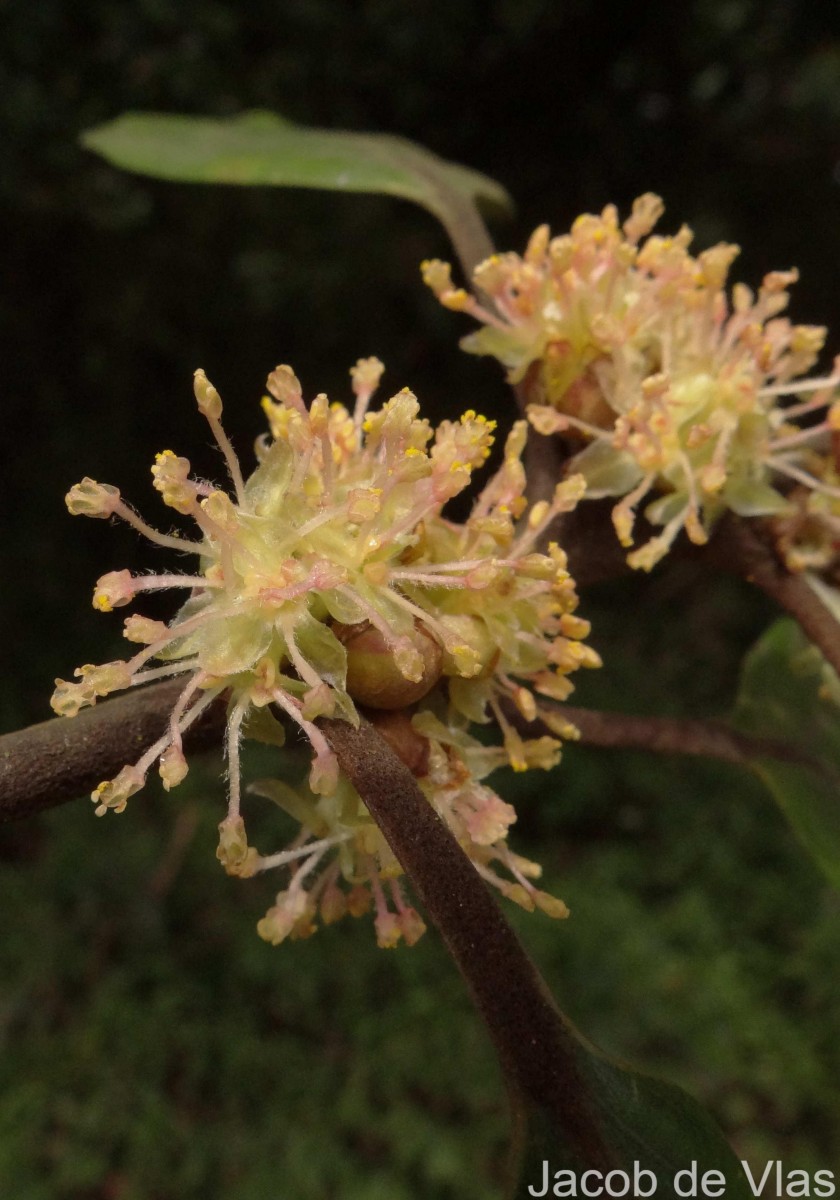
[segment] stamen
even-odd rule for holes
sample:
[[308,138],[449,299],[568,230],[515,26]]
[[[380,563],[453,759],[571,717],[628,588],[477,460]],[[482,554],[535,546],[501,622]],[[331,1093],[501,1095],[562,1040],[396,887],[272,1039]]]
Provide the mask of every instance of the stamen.
[[317,687],[323,683],[322,678],[303,657],[295,641],[293,620],[281,618],[277,621],[282,631],[290,659],[302,681],[306,683],[311,687]]
[[233,709],[229,718],[227,728],[227,741],[229,784],[229,795],[228,820],[234,820],[239,817],[241,798],[240,741],[242,723],[250,705],[250,698],[246,695],[239,699]]
[[[221,693],[224,689],[224,685],[219,685],[208,690],[200,700],[195,703],[178,725],[178,730],[181,735],[187,730]],[[166,733],[153,744],[135,764],[135,769],[142,774],[146,774],[150,767],[171,742],[171,732],[168,728]]]
[[233,615],[242,608],[241,603],[228,607],[214,608],[209,604],[205,609],[194,616],[168,627],[166,635],[143,649],[130,659],[127,665],[133,674],[148,660],[155,657],[174,641],[179,639],[212,620],[224,619]]
[[299,848],[286,850],[260,858],[256,869],[260,872],[283,866],[300,859],[314,851],[322,853],[334,846],[338,845],[350,840],[355,836],[351,830],[330,837],[307,843]]
[[[774,385],[770,385],[760,388],[759,396],[768,396],[801,395],[825,389],[828,393],[840,384],[840,372],[830,376],[811,380],[795,380]],[[795,413],[800,406],[795,406],[785,410],[786,416]]]
[[794,466],[786,461],[775,458],[769,458],[769,463],[775,470],[796,480],[812,490],[817,491],[833,498],[840,499],[840,488],[828,485],[809,473]]
[[321,787],[325,789],[321,794],[329,794],[336,788],[338,777],[338,765],[336,757],[320,729],[312,722],[304,718],[300,709],[290,696],[278,687],[272,693],[273,700],[301,727],[309,739],[316,753],[310,774],[310,785],[315,792]]
[[772,454],[782,450],[786,450],[806,443],[817,437],[823,437],[831,432],[829,422],[825,421],[819,424],[801,430],[797,433],[776,440],[769,443],[768,448]]
[[198,659],[195,657],[183,660],[145,671],[138,672],[132,676],[131,683],[132,687],[144,684],[153,681],[194,670],[198,664]]
[[125,502],[121,500],[114,507],[114,513],[148,539],[156,544],[183,552],[200,553],[204,550],[204,544],[191,541],[175,536],[166,535],[151,526]]
[[245,502],[244,483],[238,458],[227,436],[220,423],[212,418],[208,418],[211,429],[223,454],[234,486],[238,504],[242,507]]
[[210,580],[205,576],[193,576],[171,574],[167,575],[134,576],[133,580],[137,585],[134,592],[157,590],[173,588],[206,588],[217,589],[222,588],[222,584]]

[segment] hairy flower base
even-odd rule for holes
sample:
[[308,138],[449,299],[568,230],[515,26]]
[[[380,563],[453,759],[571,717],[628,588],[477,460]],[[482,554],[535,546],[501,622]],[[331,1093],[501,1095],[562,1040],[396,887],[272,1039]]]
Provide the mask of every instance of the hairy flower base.
[[[425,280],[447,307],[474,315],[485,327],[461,341],[466,351],[498,357],[513,383],[522,383],[532,401],[529,417],[540,434],[558,433],[590,443],[571,463],[588,481],[587,497],[620,496],[613,519],[621,545],[632,547],[635,515],[646,500],[645,517],[664,531],[628,556],[629,565],[649,571],[667,552],[681,529],[698,545],[706,541],[712,522],[728,508],[743,516],[773,516],[791,512],[787,494],[793,481],[828,502],[813,505],[811,527],[823,525],[822,542],[836,541],[839,490],[811,460],[840,428],[840,359],[826,379],[805,378],[824,343],[825,328],[792,324],[781,317],[796,270],[765,275],[757,297],[742,283],[726,291],[727,275],[739,247],[722,243],[693,257],[688,251],[693,235],[686,226],[672,237],[648,236],[664,210],[660,199],[649,193],[636,201],[631,217],[620,227],[615,207],[578,218],[569,234],[551,239],[547,225],[535,230],[524,255],[495,255],[475,269],[475,287],[493,303],[491,307],[452,285],[449,265],[435,261],[424,265]],[[801,554],[794,537],[789,547],[789,564],[796,569]]]
[[[589,624],[575,615],[577,596],[561,548],[536,549],[552,520],[576,505],[586,485],[579,475],[560,484],[552,500],[527,507],[522,463],[527,425],[518,421],[508,438],[502,466],[484,487],[464,524],[449,521],[442,511],[490,454],[494,425],[472,411],[433,430],[418,414],[418,400],[405,388],[374,413],[367,406],[384,368],[370,358],[353,368],[354,411],[318,395],[307,408],[298,380],[286,365],[272,372],[263,404],[272,434],[257,441],[258,466],[247,481],[221,425],[222,401],[201,370],[195,376],[195,399],[213,432],[229,470],[231,492],[191,478],[189,462],[168,449],[157,455],[151,477],[165,503],[198,524],[197,541],[159,532],[144,522],[112,486],[85,479],[66,496],[69,512],[97,517],[120,516],[154,542],[199,558],[194,574],[138,575],[122,569],[101,576],[94,591],[93,606],[104,613],[130,603],[140,592],[183,587],[189,598],[169,624],[133,614],[125,620],[125,637],[140,648],[129,660],[79,668],[76,682],[57,680],[52,707],[68,717],[112,692],[178,673],[186,679],[165,733],[142,757],[93,791],[97,814],[123,810],[156,762],[166,788],[176,787],[188,772],[181,742],[186,728],[223,692],[229,699],[227,742],[231,791],[220,857],[237,874],[295,861],[293,882],[261,929],[273,941],[312,922],[313,887],[302,888],[328,850],[338,843],[339,873],[352,882],[350,912],[361,904],[357,888],[367,886],[376,909],[379,941],[416,940],[420,926],[389,881],[399,870],[370,832],[363,845],[341,815],[347,794],[335,757],[316,723],[321,715],[357,722],[356,702],[397,711],[435,694],[443,729],[497,719],[503,731],[506,759],[518,770],[554,764],[560,748],[556,737],[524,741],[502,716],[501,701],[510,700],[529,721],[541,715],[538,696],[566,699],[575,669],[600,665],[597,654],[583,643]],[[306,735],[313,754],[307,789],[325,805],[311,854],[307,821],[292,858],[259,859],[244,840],[240,811],[240,742],[243,735],[279,742],[284,734],[271,709]],[[447,772],[429,772],[437,796],[451,791],[460,837],[486,878],[498,859],[513,876],[505,894],[538,905],[503,843],[513,810],[454,768],[450,748]],[[331,874],[317,875],[330,914],[338,910]],[[385,882],[397,915],[387,908]]]

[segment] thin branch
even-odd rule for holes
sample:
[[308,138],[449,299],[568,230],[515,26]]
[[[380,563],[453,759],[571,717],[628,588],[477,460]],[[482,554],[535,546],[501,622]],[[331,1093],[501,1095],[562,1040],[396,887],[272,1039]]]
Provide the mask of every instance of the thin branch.
[[[766,739],[742,733],[720,721],[652,716],[640,716],[541,702],[577,728],[580,733],[580,744],[606,749],[639,750],[652,753],[710,758],[742,766],[749,766],[758,759],[770,758],[820,770],[822,766],[793,744],[775,739]],[[512,704],[505,704],[505,715],[521,732],[530,736],[551,732],[550,727],[540,722],[527,722]]]
[[765,528],[761,522],[726,516],[721,521],[702,557],[719,568],[742,577],[760,589],[796,620],[805,634],[820,650],[830,665],[840,673],[840,626],[834,616],[801,575],[789,571],[779,559],[765,533]]
[[[79,797],[105,779],[110,779],[128,762],[134,761],[165,731],[170,712],[184,686],[181,680],[167,680],[103,702],[71,719],[60,717],[0,737],[0,822],[27,816]],[[224,723],[224,703],[220,701],[209,709],[185,735],[185,746],[194,750],[220,744]]]
[[[319,724],[404,869],[462,973],[484,1019],[507,1076],[514,1105],[538,1105],[567,1140],[570,1152],[584,1165],[604,1169],[615,1165],[588,1101],[588,1092],[578,1067],[578,1044],[540,977],[477,872],[418,787],[411,772],[367,721],[357,730],[344,721],[322,720]],[[25,815],[75,797],[140,753],[161,732],[180,685],[169,680],[104,703],[71,720],[59,718],[0,739],[0,814],[4,819]],[[652,748],[683,753],[708,753],[739,763],[757,753],[766,754],[773,744],[695,722],[614,717],[565,707],[562,715],[575,722],[592,744]],[[208,713],[191,744],[217,743],[221,736],[223,704]]]
[[[0,737],[0,822],[26,817],[83,795],[105,778],[113,777],[125,763],[138,757],[164,732],[169,713],[181,689],[180,682],[167,680],[103,702],[72,719],[57,718]],[[557,705],[557,712],[580,729],[582,743],[603,748],[648,750],[659,753],[704,756],[743,765],[758,757],[770,757],[819,768],[791,744],[752,737],[713,721],[637,716]],[[219,745],[224,727],[224,703],[220,700],[185,736],[185,746],[194,751]],[[511,706],[507,714],[525,733],[534,734],[536,725],[526,723]]]
[[[627,552],[618,541],[612,521],[613,499],[581,501],[571,512],[561,514],[546,531],[543,541],[556,541],[567,554],[568,568],[579,590],[636,573],[627,565]],[[641,519],[636,525],[643,535],[649,526]]]
[[411,773],[367,721],[358,730],[341,720],[320,720],[319,725],[408,876],[425,909],[438,928],[467,983],[485,1021],[507,1076],[519,1093],[550,1112],[575,1153],[586,1166],[611,1166],[611,1158],[586,1099],[586,1087],[577,1068],[575,1041],[545,985],[475,869],[421,791]]
[[[557,542],[567,554],[569,569],[579,589],[631,573],[624,550],[617,539],[611,517],[615,500],[585,500],[570,512],[559,515],[544,533],[541,543]],[[561,436],[540,436],[531,429],[526,443],[524,460],[527,480],[527,496],[531,503],[552,498],[558,481],[573,470],[573,458],[581,446],[574,446]],[[536,399],[540,364],[535,362],[529,368],[522,380],[511,386],[521,417],[526,415],[528,407]],[[642,517],[638,524],[643,533],[647,525]]]
[[[367,721],[358,731],[343,721],[320,721],[345,773],[351,778],[410,878],[431,919],[436,923],[470,988],[506,1070],[515,1100],[521,1096],[548,1110],[569,1140],[570,1147],[586,1166],[614,1166],[586,1101],[586,1089],[577,1067],[575,1042],[539,975],[476,871],[420,790],[412,774]],[[72,719],[58,718],[0,738],[0,819],[26,816],[76,797],[138,755],[161,734],[181,686],[177,681],[165,681],[104,702]],[[213,707],[190,740],[193,747],[220,742],[224,705]]]

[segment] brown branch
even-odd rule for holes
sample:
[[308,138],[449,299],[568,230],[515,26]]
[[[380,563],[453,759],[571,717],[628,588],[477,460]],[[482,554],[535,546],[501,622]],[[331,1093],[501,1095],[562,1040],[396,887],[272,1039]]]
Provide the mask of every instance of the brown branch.
[[[412,774],[367,721],[357,731],[344,721],[319,722],[345,771],[367,804],[464,976],[505,1069],[514,1103],[536,1105],[548,1115],[580,1164],[604,1169],[615,1165],[587,1099],[588,1091],[578,1066],[578,1045],[541,979],[477,872],[419,789]],[[170,680],[104,703],[70,721],[59,718],[0,739],[0,816],[5,819],[26,815],[77,796],[139,754],[161,733],[181,685]],[[564,707],[561,713],[577,724],[590,744],[709,754],[737,762],[775,748],[773,744],[698,722],[618,717]],[[220,740],[223,706],[211,710],[192,739],[193,748]]]
[[[822,770],[821,766],[792,743],[743,734],[722,722],[696,719],[630,715],[541,702],[543,707],[548,707],[580,730],[580,744],[607,749],[628,749],[664,754],[704,757],[747,767],[757,759],[770,758]],[[505,704],[505,716],[524,734],[531,736],[552,732],[549,726],[539,722],[527,722],[511,704]]]
[[[0,822],[26,817],[83,795],[105,778],[112,778],[126,762],[135,760],[164,731],[168,715],[181,689],[178,681],[166,681],[102,702],[73,719],[57,718],[0,737]],[[660,717],[644,717],[557,705],[558,713],[580,729],[582,743],[609,749],[640,749],[659,753],[704,756],[745,766],[754,758],[769,757],[819,767],[789,743],[750,737],[718,722]],[[185,746],[193,752],[219,744],[224,727],[224,703],[220,701],[185,736]],[[538,728],[525,720],[511,707],[507,715],[527,734],[533,735]]]
[[[614,1166],[586,1103],[586,1089],[577,1067],[575,1042],[536,970],[474,868],[419,789],[412,774],[367,721],[359,731],[342,721],[321,721],[326,736],[411,879],[431,919],[436,923],[468,984],[506,1070],[513,1092],[548,1110],[584,1165]],[[22,817],[75,798],[138,756],[164,731],[170,710],[181,689],[179,682],[167,681],[106,701],[70,720],[60,717],[0,738],[0,820]],[[212,708],[191,738],[192,749],[219,742],[223,726],[224,704]]]
[[728,516],[721,520],[702,557],[722,570],[742,577],[760,589],[796,620],[807,637],[816,645],[833,668],[840,673],[840,626],[834,616],[801,575],[789,571],[779,559],[766,533],[766,527],[762,522]]
[[[588,500],[578,504],[575,509],[556,518],[542,536],[541,543],[557,542],[566,553],[570,571],[579,589],[632,573],[626,561],[626,552],[617,539],[611,516],[616,501],[609,498],[605,500]],[[561,436],[543,436],[530,429],[524,452],[524,462],[527,481],[527,495],[530,503],[552,498],[558,482],[573,470],[573,459],[580,446],[571,444]],[[534,362],[522,380],[511,386],[520,416],[525,417],[529,406],[538,395],[539,362]],[[643,534],[649,528],[643,516],[636,525]]]
[[552,1114],[558,1131],[567,1135],[571,1149],[587,1167],[612,1165],[597,1123],[586,1102],[586,1089],[577,1067],[575,1041],[539,975],[475,869],[420,790],[412,774],[366,721],[359,730],[339,720],[320,720],[319,725],[408,876],[425,909],[438,928],[467,983],[485,1022],[508,1077],[522,1095]]
[[[0,737],[0,822],[20,818],[80,797],[104,779],[111,779],[126,763],[134,761],[164,732],[170,711],[183,688],[182,680],[168,681],[139,689],[97,705],[73,718],[56,718]],[[212,705],[185,737],[186,748],[199,749],[219,744],[224,726],[224,702]]]

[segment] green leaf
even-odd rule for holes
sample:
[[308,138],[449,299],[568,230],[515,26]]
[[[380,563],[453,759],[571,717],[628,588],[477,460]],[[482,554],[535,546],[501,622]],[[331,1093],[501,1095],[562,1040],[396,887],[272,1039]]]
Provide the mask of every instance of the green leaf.
[[[514,205],[503,187],[482,173],[444,160],[409,140],[389,135],[304,128],[267,111],[250,111],[231,118],[211,118],[159,113],[128,113],[82,134],[81,143],[114,165],[138,173],[181,182],[298,187],[392,195],[418,203],[438,218],[456,242],[456,229],[480,220],[474,212],[475,203],[491,213],[510,214]],[[485,257],[491,248],[477,247],[472,257]]]
[[641,479],[643,472],[629,453],[617,450],[610,444],[597,440],[592,442],[572,460],[570,466],[572,471],[582,473],[587,483],[587,499],[596,499],[609,496],[624,495],[634,487]]
[[[612,1161],[600,1171],[621,1170],[628,1174],[630,1183],[626,1195],[641,1195],[652,1188],[650,1175],[634,1181],[634,1167],[651,1172],[657,1188],[649,1193],[658,1198],[689,1194],[687,1186],[677,1193],[673,1182],[677,1173],[696,1169],[698,1182],[706,1171],[720,1171],[726,1182],[725,1196],[738,1200],[752,1195],[738,1160],[714,1121],[701,1105],[675,1085],[643,1075],[610,1060],[571,1028],[569,1032],[575,1039],[582,1101],[595,1114]],[[543,1164],[548,1162],[549,1198],[556,1183],[559,1195],[583,1195],[579,1175],[589,1167],[570,1149],[567,1137],[557,1129],[549,1113],[527,1100],[519,1112],[521,1149],[509,1200],[528,1200],[542,1189],[545,1169]],[[569,1176],[553,1178],[556,1171],[577,1174],[577,1193],[565,1189]],[[597,1188],[599,1181],[589,1178],[590,1189]],[[682,1175],[678,1183],[687,1184],[689,1175]],[[616,1195],[622,1181],[614,1179]],[[705,1194],[698,1184],[696,1195]]]
[[280,748],[285,746],[286,740],[286,734],[283,725],[273,716],[268,707],[260,707],[252,706],[249,710],[243,724],[242,734],[248,739]]
[[312,802],[307,800],[301,792],[282,780],[273,778],[255,780],[247,788],[248,793],[270,800],[302,825],[306,829],[321,837],[326,830],[318,823],[317,812]]
[[831,694],[837,679],[818,650],[806,639],[795,622],[784,618],[771,626],[749,653],[744,666],[734,721],[742,731],[765,738],[779,738],[795,747],[800,761],[787,761],[767,757],[753,763],[795,831],[831,882],[840,888],[840,707]]

